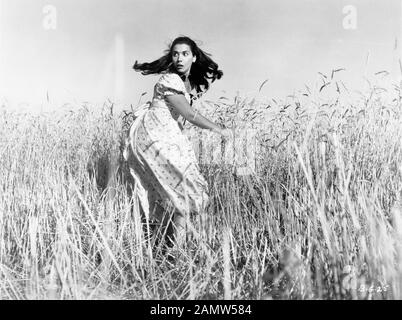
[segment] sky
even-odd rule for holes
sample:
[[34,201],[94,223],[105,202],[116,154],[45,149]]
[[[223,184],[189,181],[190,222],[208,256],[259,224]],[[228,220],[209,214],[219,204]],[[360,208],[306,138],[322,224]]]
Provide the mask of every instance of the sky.
[[256,95],[263,80],[269,79],[260,94],[269,97],[282,97],[318,80],[318,72],[329,73],[336,68],[345,68],[342,78],[356,88],[363,83],[363,78],[382,70],[390,71],[392,76],[397,77],[398,62],[402,52],[401,0],[210,0],[0,0],[0,101],[13,105],[37,108],[46,102],[56,107],[62,103],[87,101],[100,104],[108,99],[124,104],[137,104],[142,93],[146,93],[142,100],[151,99],[157,76],[143,76],[132,69],[134,61],[149,62],[159,58],[172,40],[179,35],[187,35],[200,43],[202,49],[210,53],[224,73],[222,79],[214,83],[205,97],[213,100],[223,95],[231,98],[238,92],[243,95]]

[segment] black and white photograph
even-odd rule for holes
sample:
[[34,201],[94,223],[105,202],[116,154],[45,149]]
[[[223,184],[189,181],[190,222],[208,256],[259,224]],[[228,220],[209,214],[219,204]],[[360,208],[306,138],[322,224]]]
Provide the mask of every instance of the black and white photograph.
[[[393,0],[39,0],[0,0],[0,300],[114,300],[149,301],[140,313],[147,319],[227,315],[251,317],[258,311],[252,301],[289,300],[402,300],[402,0]],[[181,306],[180,301],[194,303]]]

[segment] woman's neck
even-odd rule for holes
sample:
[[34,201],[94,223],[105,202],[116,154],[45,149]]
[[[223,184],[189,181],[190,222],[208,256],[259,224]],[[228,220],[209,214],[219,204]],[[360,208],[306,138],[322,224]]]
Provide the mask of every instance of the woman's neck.
[[179,74],[180,78],[184,81],[182,82],[186,82],[189,81],[189,75],[187,74]]
[[185,86],[188,93],[190,93],[192,90],[193,89],[191,83],[189,79],[189,75],[183,74],[178,74],[182,80]]

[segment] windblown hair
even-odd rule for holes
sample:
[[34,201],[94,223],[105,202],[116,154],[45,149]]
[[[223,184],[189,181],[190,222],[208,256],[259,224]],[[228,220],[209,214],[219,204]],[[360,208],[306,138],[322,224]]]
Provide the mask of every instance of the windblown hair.
[[182,36],[175,39],[164,53],[166,54],[155,61],[148,63],[138,63],[136,60],[133,68],[135,71],[140,72],[144,75],[155,74],[166,72],[175,72],[172,59],[172,53],[173,49],[176,44],[186,44],[190,47],[192,54],[196,57],[196,61],[192,64],[189,76],[189,80],[192,86],[196,89],[197,93],[202,93],[208,90],[210,85],[208,80],[214,81],[221,78],[224,73],[218,69],[218,64],[213,61],[210,57],[211,55],[205,52],[191,39],[188,37]]

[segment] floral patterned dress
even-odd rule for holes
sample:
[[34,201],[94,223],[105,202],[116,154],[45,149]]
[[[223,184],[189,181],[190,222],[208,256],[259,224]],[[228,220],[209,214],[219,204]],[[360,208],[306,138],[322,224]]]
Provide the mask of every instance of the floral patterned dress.
[[135,114],[135,119],[130,128],[124,155],[135,182],[135,192],[147,218],[155,218],[154,213],[155,206],[158,202],[163,205],[167,203],[173,205],[177,211],[184,215],[193,212],[199,212],[205,209],[208,199],[208,184],[200,172],[194,151],[189,140],[182,132],[182,128],[178,122],[179,115],[167,101],[166,97],[170,95],[183,94],[190,104],[190,97],[180,76],[174,73],[164,73],[154,87],[153,100],[141,106]]

